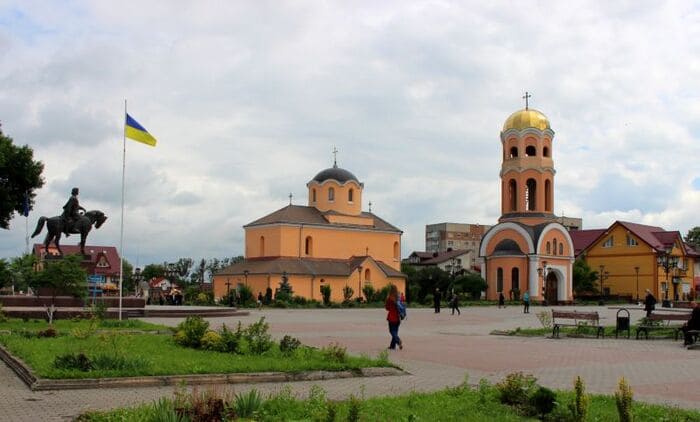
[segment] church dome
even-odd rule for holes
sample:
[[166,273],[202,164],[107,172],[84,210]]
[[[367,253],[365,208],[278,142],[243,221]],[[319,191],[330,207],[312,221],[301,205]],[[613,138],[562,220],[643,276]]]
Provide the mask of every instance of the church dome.
[[522,109],[510,115],[504,123],[502,131],[504,132],[510,129],[522,130],[528,128],[535,128],[541,130],[550,129],[550,124],[548,119],[544,114],[537,110],[531,109]]
[[312,180],[317,182],[322,183],[327,180],[335,180],[340,183],[344,183],[350,181],[354,181],[360,183],[356,176],[347,170],[334,166],[335,167],[328,168],[319,172]]

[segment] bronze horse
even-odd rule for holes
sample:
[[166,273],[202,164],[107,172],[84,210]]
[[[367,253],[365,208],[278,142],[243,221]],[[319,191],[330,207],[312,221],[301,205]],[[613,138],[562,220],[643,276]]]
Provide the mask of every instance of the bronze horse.
[[[84,249],[87,236],[94,224],[98,230],[108,217],[102,211],[96,210],[92,210],[84,213],[73,225],[69,233],[81,235],[80,246],[81,254],[85,255]],[[36,229],[31,237],[37,236],[42,230],[46,222],[48,232],[45,239],[44,244],[46,253],[48,254],[48,246],[53,239],[60,254],[63,255],[59,245],[60,238],[63,231],[65,223],[61,215],[49,218],[43,216],[39,218]]]

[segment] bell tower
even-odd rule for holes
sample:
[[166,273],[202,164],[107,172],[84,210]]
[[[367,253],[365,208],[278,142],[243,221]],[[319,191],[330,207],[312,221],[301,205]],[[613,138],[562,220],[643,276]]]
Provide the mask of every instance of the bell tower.
[[530,94],[526,92],[524,98],[526,103],[525,108],[510,115],[504,124],[500,137],[503,149],[502,164],[500,173],[502,197],[500,222],[515,221],[531,225],[554,220],[554,181],[555,171],[552,156],[552,144],[554,133],[546,116],[539,111],[529,108]]

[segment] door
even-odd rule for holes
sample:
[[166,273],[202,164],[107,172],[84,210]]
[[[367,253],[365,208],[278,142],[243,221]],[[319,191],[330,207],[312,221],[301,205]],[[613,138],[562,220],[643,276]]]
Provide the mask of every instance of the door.
[[551,272],[547,275],[546,283],[545,298],[549,305],[554,305],[558,303],[558,289],[557,291],[558,286],[557,277],[555,273]]

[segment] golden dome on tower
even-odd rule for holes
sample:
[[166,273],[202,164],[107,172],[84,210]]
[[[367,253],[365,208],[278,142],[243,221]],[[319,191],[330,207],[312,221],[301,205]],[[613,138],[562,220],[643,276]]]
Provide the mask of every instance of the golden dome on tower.
[[502,131],[504,132],[510,129],[522,130],[528,128],[535,128],[541,130],[550,129],[550,124],[548,119],[544,114],[537,110],[533,109],[522,109],[511,114],[504,123]]

